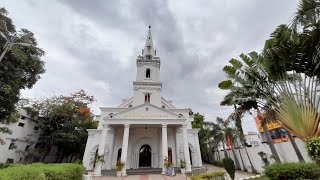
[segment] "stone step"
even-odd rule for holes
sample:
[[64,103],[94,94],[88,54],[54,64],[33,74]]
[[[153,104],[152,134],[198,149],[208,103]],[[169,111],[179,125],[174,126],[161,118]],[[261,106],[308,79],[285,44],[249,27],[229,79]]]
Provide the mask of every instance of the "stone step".
[[138,175],[153,174],[161,174],[162,170],[161,168],[140,168],[138,169],[128,169],[127,172],[128,175]]

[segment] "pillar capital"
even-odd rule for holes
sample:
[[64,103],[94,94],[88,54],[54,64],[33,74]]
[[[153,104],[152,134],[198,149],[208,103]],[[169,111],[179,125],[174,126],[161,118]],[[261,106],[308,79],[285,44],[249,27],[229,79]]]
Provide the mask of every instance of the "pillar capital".
[[167,123],[163,123],[162,125],[161,123],[162,128],[167,128]]
[[183,123],[180,125],[184,128],[188,127],[187,126],[187,123]]
[[125,124],[124,125],[125,128],[129,128],[130,126],[131,125],[127,123]]

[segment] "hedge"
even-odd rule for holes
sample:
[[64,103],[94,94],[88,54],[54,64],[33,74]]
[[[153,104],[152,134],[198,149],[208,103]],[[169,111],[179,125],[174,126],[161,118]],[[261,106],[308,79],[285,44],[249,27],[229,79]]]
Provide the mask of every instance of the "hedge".
[[208,180],[206,179],[215,180],[225,180],[227,179],[225,175],[226,175],[226,173],[222,171],[218,171],[214,172],[204,173],[197,175],[195,175],[190,177],[191,179],[192,180]]
[[82,165],[78,164],[47,164],[35,163],[37,164],[23,165],[16,165],[5,168],[0,170],[0,174],[1,180],[82,180],[82,177],[84,172],[84,168]]
[[303,179],[319,179],[320,175],[320,166],[315,163],[282,163],[280,164],[275,164],[265,167],[265,173],[270,179],[275,180],[282,179],[280,180]]

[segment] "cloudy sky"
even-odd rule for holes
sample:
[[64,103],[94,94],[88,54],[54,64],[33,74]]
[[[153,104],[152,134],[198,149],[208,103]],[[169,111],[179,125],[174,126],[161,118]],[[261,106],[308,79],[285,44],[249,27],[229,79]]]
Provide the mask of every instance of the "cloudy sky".
[[[155,48],[161,59],[161,78],[163,82],[163,97],[173,101],[177,107],[194,109],[193,111],[205,114],[206,120],[213,121],[217,116],[225,118],[232,112],[232,107],[220,107],[219,103],[226,92],[219,90],[217,86],[225,77],[222,71],[223,66],[232,58],[237,58],[240,54],[255,51],[261,52],[264,42],[278,25],[289,22],[297,6],[298,0],[271,0],[267,1],[255,0],[174,0],[170,1],[150,0],[58,0],[54,1],[44,0],[3,0],[0,6],[4,6],[18,28],[26,28],[33,32],[39,43],[40,47],[46,51],[46,55],[43,59],[46,63],[46,72],[33,88],[22,92],[23,97],[36,98],[42,98],[56,94],[69,94],[78,90],[83,89],[94,96],[97,100],[93,107],[95,113],[100,114],[98,106],[118,106],[122,100],[133,95],[132,81],[135,80],[136,70],[136,57],[140,54],[145,42],[149,25],[151,25]],[[244,119],[245,131],[257,131],[252,117],[247,115]]]

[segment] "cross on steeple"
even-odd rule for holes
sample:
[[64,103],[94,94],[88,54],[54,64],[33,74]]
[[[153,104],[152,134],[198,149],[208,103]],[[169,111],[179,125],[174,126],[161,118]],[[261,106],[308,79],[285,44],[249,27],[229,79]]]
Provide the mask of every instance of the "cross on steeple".
[[152,39],[151,30],[151,26],[149,26],[148,34],[147,37],[144,49],[143,48],[142,55],[145,56],[154,56],[156,55],[155,52]]

